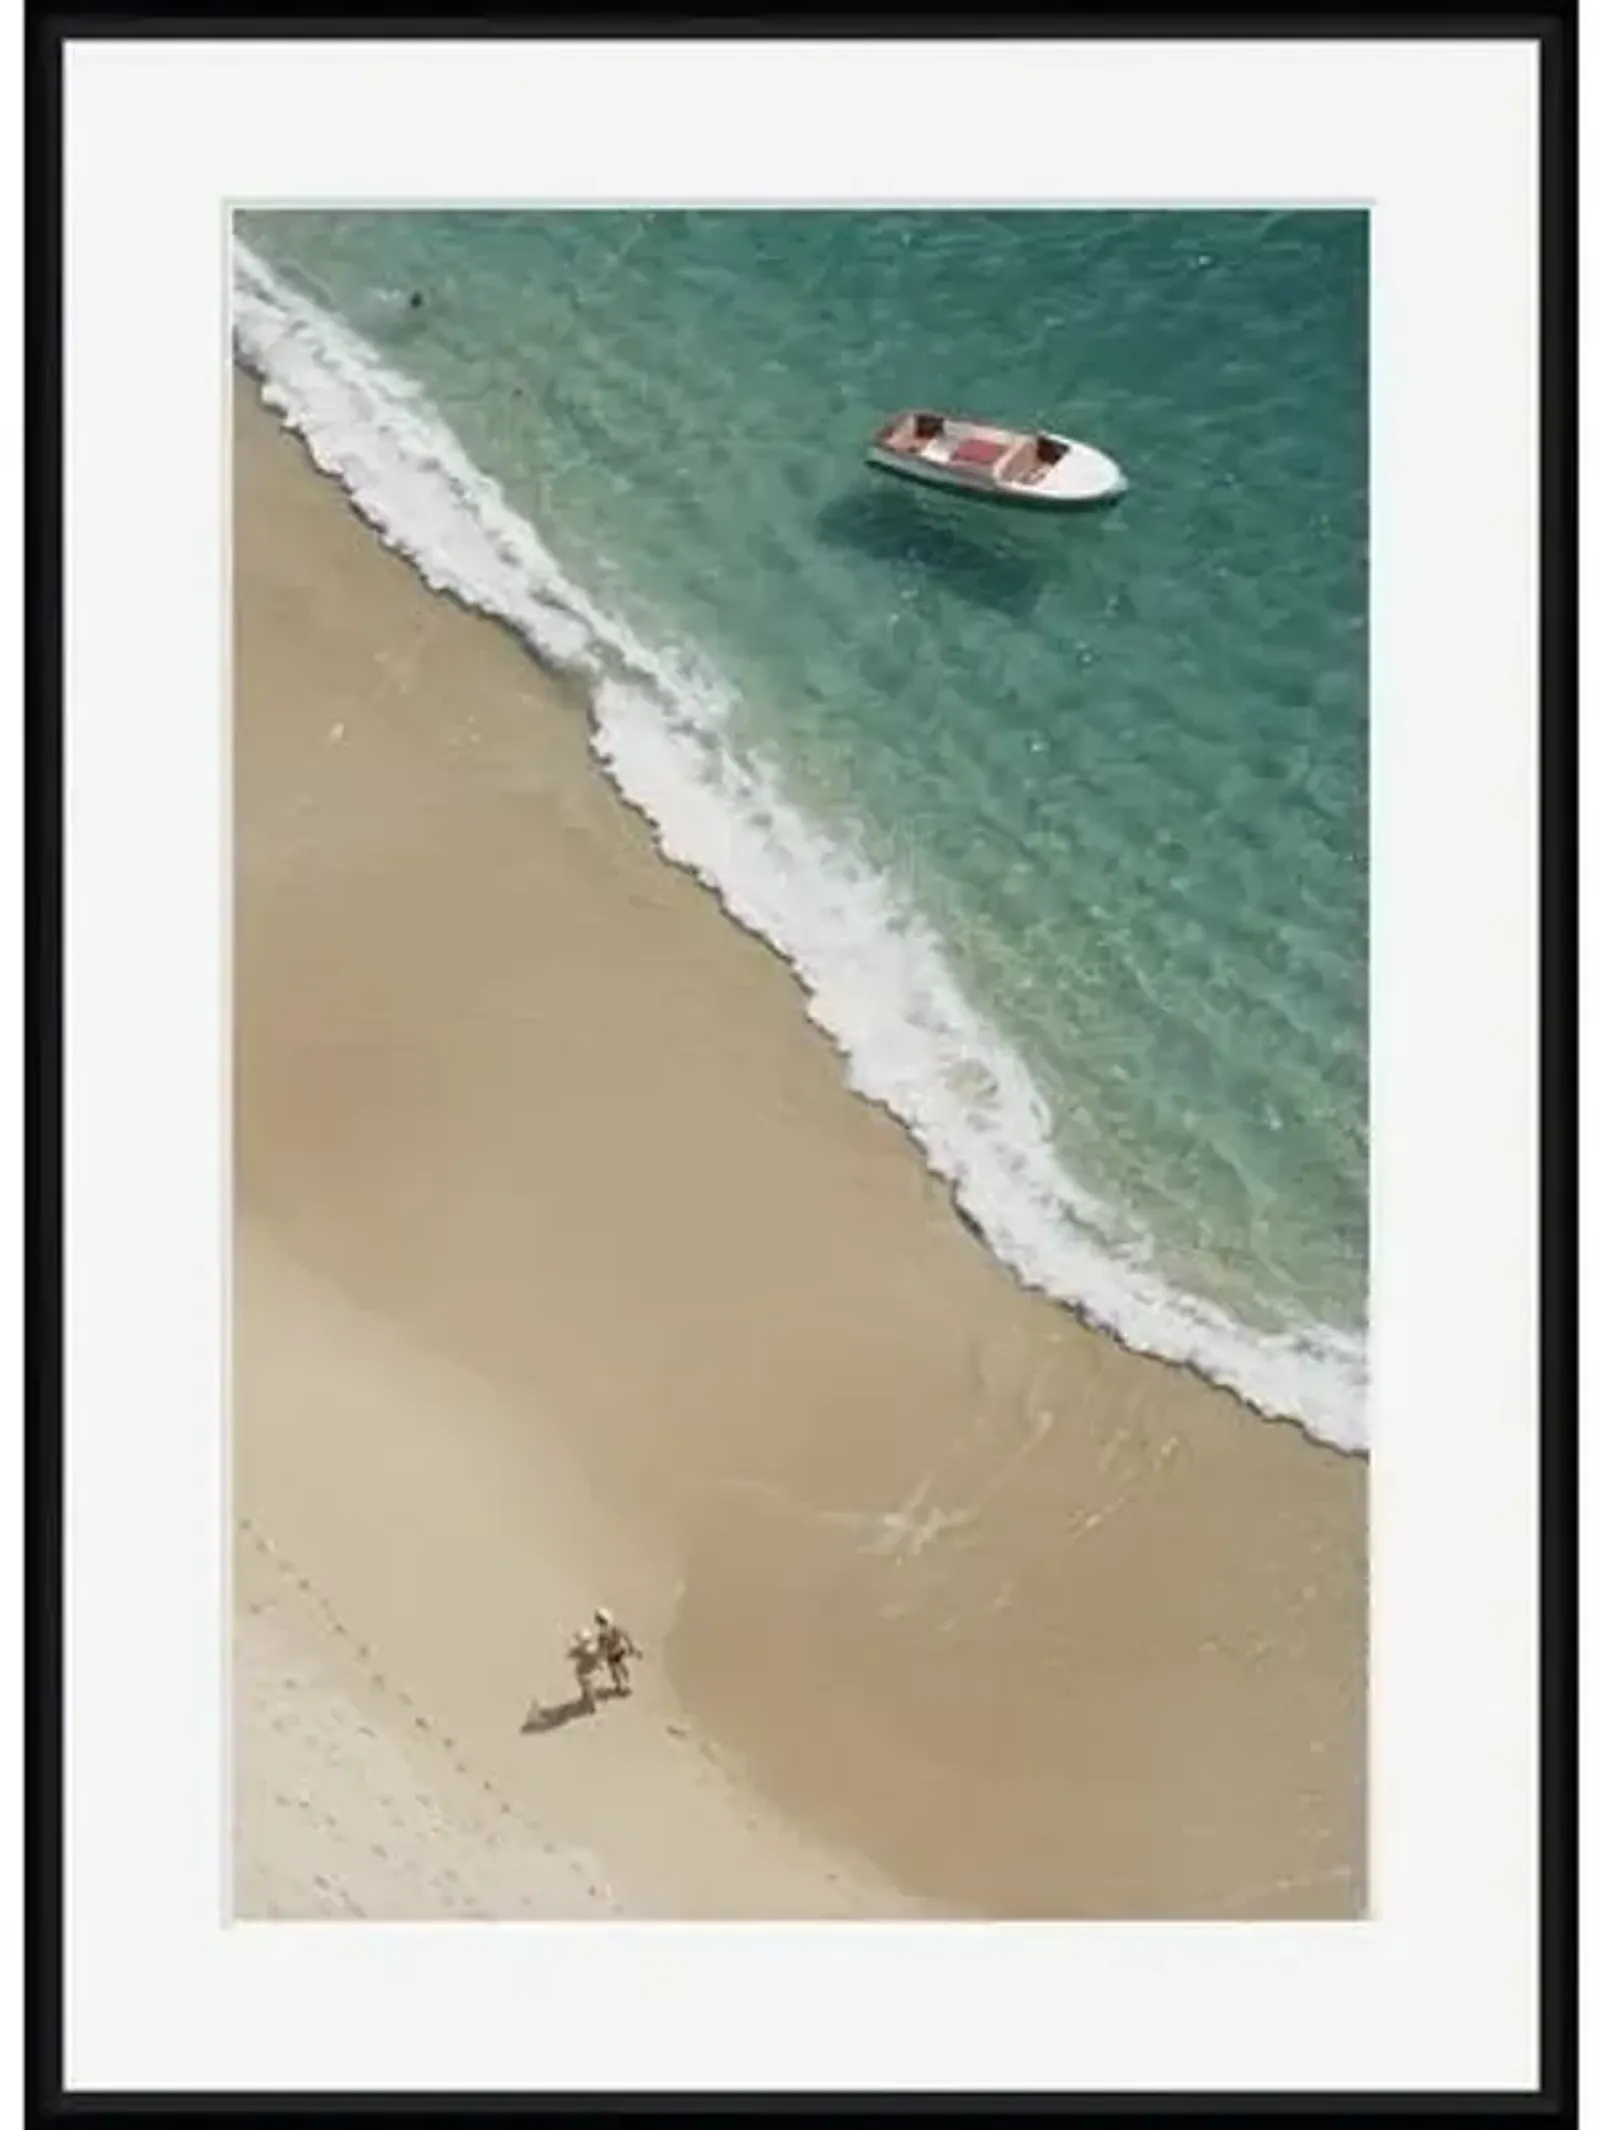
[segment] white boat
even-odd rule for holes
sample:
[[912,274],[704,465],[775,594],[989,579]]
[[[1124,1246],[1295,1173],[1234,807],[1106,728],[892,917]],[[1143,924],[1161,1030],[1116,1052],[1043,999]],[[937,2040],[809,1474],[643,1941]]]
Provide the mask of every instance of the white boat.
[[1044,431],[1020,431],[994,424],[922,410],[910,410],[895,415],[878,430],[867,450],[867,463],[877,469],[946,489],[1037,507],[1077,507],[1108,502],[1124,493],[1129,484],[1118,465],[1106,454],[1085,443]]

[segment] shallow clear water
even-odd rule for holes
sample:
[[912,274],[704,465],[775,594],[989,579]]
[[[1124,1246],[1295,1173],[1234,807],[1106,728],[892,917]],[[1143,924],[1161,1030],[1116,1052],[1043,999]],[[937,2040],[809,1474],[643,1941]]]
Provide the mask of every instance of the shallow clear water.
[[[903,1115],[972,1218],[1015,1268],[1135,1343],[1189,1361],[1339,1442],[1362,1441],[1366,1264],[1366,218],[1349,213],[360,213],[243,216],[235,288],[237,342],[329,465],[432,579],[512,619],[540,650],[589,678],[600,756],[680,857],[794,960],[856,1083]],[[862,468],[862,445],[885,412],[916,403],[1064,429],[1113,453],[1132,485],[1112,511],[1037,518],[892,484]]]

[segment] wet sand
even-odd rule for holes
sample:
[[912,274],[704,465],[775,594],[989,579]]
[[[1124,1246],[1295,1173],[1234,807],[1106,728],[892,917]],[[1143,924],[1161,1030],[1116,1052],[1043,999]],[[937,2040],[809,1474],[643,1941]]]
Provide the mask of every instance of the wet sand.
[[[236,415],[236,1511],[302,1572],[468,1767],[491,1769],[529,1824],[588,1849],[628,1913],[894,1913],[900,1898],[999,1917],[1348,1916],[1365,1908],[1365,1469],[1179,1369],[1130,1353],[1016,1282],[969,1232],[895,1120],[856,1097],[787,967],[660,854],[588,756],[583,704],[501,628],[435,595],[362,524],[241,382]],[[532,1675],[556,1673],[570,1609],[607,1600],[649,1647],[650,1696],[549,1736],[519,1729]],[[715,1784],[628,1772],[658,1752]],[[304,1338],[295,1312],[309,1295],[339,1336]],[[269,1734],[266,1691],[240,1740],[241,1765]],[[384,1369],[347,1358],[377,1340]],[[299,1646],[327,1640],[308,1612]]]

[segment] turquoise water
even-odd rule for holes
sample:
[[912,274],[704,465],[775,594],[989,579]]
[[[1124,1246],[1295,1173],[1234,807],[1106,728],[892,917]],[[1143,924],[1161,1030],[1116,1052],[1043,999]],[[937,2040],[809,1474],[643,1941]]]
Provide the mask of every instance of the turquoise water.
[[[1184,1359],[1343,1444],[1363,1441],[1366,1264],[1366,218],[1327,212],[825,213],[355,211],[241,216],[235,274],[236,341],[321,457],[434,581],[513,620],[540,652],[588,678],[600,757],[664,838],[795,963],[856,1084],[903,1115],[977,1227],[1017,1270],[1133,1343]],[[1054,427],[1108,449],[1132,485],[1111,511],[1038,518],[890,483],[861,467],[862,444],[886,411],[915,402]]]

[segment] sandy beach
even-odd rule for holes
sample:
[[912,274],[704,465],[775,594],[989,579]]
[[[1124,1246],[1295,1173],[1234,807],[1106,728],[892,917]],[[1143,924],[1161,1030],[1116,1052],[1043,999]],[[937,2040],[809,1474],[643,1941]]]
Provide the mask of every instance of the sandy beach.
[[[1016,1282],[970,1232],[896,1120],[856,1096],[788,968],[660,853],[588,754],[584,704],[503,629],[435,594],[367,528],[240,379],[235,414],[235,952],[234,1521],[235,1905],[243,1915],[587,1917],[1350,1917],[1365,1912],[1366,1466],[1262,1417],[1192,1373],[1130,1352]],[[601,1601],[624,1617],[647,1652],[634,1697],[569,1720],[565,1637]]]
[[893,1891],[800,1841],[720,1766],[652,1666],[644,1667],[632,1698],[583,1719],[552,1623],[585,1619],[599,1584],[647,1604],[648,1587],[558,1454],[479,1380],[417,1349],[247,1230],[238,1243],[239,1512],[235,1546],[236,1904],[241,1915],[393,1919],[833,1916],[899,1912]]

